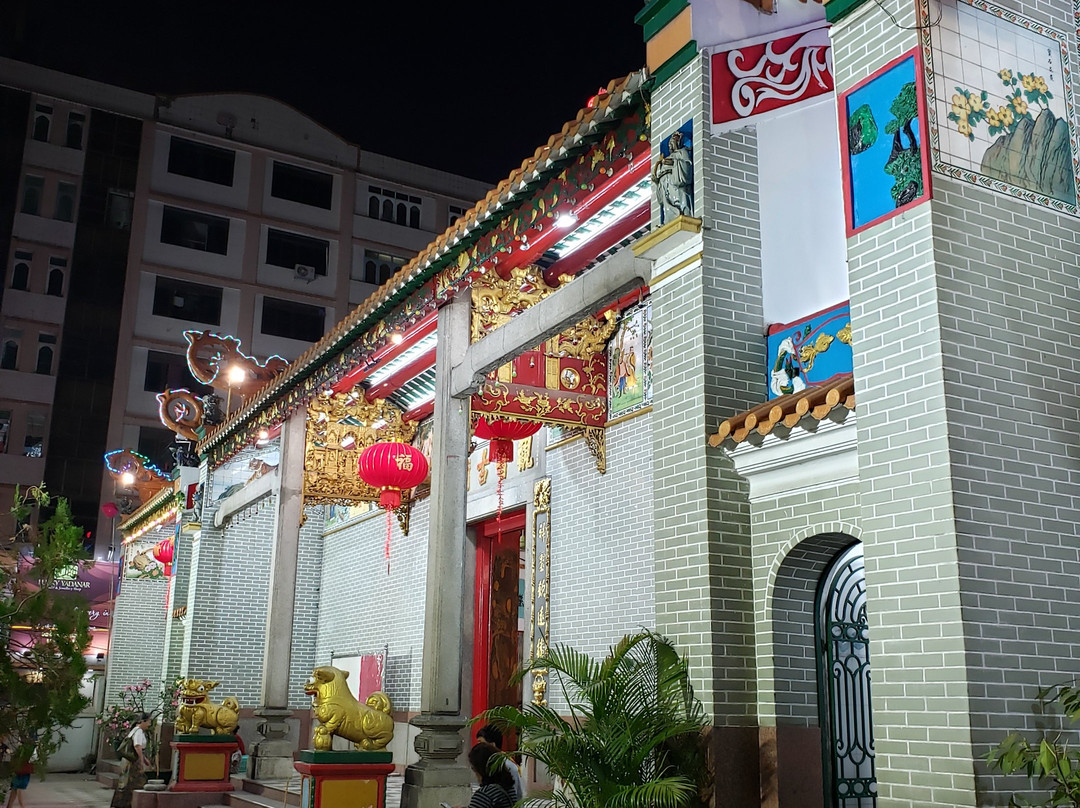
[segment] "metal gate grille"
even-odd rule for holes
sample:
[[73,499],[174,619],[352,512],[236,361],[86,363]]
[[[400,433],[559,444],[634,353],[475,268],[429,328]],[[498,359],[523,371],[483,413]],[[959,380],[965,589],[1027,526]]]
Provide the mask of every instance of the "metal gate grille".
[[825,768],[826,805],[832,808],[873,808],[876,804],[876,783],[874,771],[874,746],[870,702],[870,672],[866,597],[862,545],[856,543],[840,554],[823,578],[817,600],[817,633],[819,656],[819,697]]

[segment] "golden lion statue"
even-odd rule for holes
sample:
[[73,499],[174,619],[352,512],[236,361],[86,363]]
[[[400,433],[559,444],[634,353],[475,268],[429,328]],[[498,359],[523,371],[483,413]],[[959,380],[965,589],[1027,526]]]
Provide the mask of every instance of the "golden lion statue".
[[175,727],[176,734],[197,734],[201,726],[211,729],[213,734],[235,734],[239,721],[239,705],[236,699],[231,697],[224,699],[221,705],[216,705],[208,700],[208,693],[220,684],[219,682],[194,679],[185,679],[180,682],[180,694]]
[[305,692],[313,697],[314,714],[320,723],[312,732],[315,751],[327,751],[332,749],[332,737],[336,735],[353,742],[356,749],[372,751],[384,749],[393,737],[394,723],[390,715],[391,702],[384,692],[373,692],[362,706],[352,694],[346,683],[348,672],[329,666],[316,667],[304,688]]

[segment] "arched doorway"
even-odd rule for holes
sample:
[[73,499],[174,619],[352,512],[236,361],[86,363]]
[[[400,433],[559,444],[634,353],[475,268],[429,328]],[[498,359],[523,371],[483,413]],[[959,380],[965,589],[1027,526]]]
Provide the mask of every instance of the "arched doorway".
[[821,718],[824,772],[825,804],[828,808],[874,808],[876,801],[875,757],[870,698],[869,630],[862,543],[855,543],[843,550],[832,563],[821,580],[816,599],[816,644],[818,652],[818,702]]

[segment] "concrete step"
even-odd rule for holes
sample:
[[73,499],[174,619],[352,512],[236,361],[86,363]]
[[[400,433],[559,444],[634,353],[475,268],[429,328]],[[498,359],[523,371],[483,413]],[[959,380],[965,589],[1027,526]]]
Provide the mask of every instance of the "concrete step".
[[230,794],[228,804],[242,806],[276,806],[280,808],[284,806],[300,806],[301,775],[296,776],[287,780],[259,781],[243,778],[241,787]]

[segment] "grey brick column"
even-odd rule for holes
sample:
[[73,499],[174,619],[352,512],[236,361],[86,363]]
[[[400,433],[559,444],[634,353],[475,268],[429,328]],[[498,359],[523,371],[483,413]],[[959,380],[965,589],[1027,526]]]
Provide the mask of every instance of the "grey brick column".
[[[1075,536],[1080,490],[1075,451],[1079,393],[1075,345],[1080,344],[1080,304],[1076,281],[1076,257],[1080,234],[1076,218],[944,176],[933,175],[933,201],[848,239],[858,423],[863,535],[871,626],[871,654],[879,807],[1000,805],[1024,782],[990,777],[980,758],[1010,730],[1037,730],[1032,704],[1037,688],[1076,676],[1080,667],[1073,650],[1080,639],[1080,605],[1075,586],[1080,567]],[[843,91],[916,44],[915,19],[910,6],[887,3],[898,22],[870,3],[832,28],[838,88]],[[1061,2],[1041,5],[1036,18],[1061,30],[1073,31],[1073,7]]]
[[694,242],[656,259],[652,284],[654,387],[653,416],[655,572],[657,627],[689,655],[695,687],[713,721],[717,793],[725,793],[734,805],[757,804],[759,788],[749,510],[745,485],[722,454],[708,449],[705,436],[721,419],[765,399],[762,326],[760,249],[755,135],[747,131],[714,138],[707,134],[708,85],[704,59],[698,58],[653,92],[652,121],[653,160],[657,159],[660,141],[693,118],[696,211],[703,220],[703,231]]

